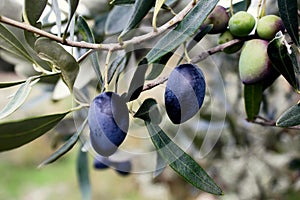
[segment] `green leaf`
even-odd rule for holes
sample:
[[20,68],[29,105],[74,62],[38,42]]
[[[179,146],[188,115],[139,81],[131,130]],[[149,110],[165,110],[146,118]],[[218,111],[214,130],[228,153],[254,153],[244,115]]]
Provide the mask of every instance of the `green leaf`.
[[137,0],[134,5],[134,10],[128,23],[126,26],[126,28],[124,28],[118,39],[120,41],[122,41],[122,39],[128,32],[136,27],[142,20],[147,14],[154,4],[154,1],[156,0]]
[[31,63],[34,63],[34,61],[25,48],[15,35],[12,33],[5,27],[0,23],[0,47],[13,54],[23,58]]
[[157,30],[157,23],[156,25],[157,16],[159,12],[159,11],[163,5],[165,1],[166,0],[156,0],[155,5],[153,16],[152,23],[152,25],[155,31]]
[[146,80],[152,80],[158,77],[161,73],[165,67],[166,64],[172,56],[173,54],[173,52],[169,52],[157,60],[152,64],[152,68],[149,74],[147,75]]
[[52,0],[52,9],[55,15],[56,20],[56,24],[59,38],[61,35],[61,13],[58,2],[57,0]]
[[27,81],[21,85],[14,95],[8,103],[0,112],[0,119],[2,119],[8,116],[18,109],[25,101],[29,94],[31,90],[33,84],[32,82],[34,78],[30,77],[32,78],[27,79]]
[[117,71],[122,72],[125,67],[127,63],[127,57],[125,53],[126,52],[123,52],[119,54],[110,65],[108,72],[108,83],[110,83],[113,78],[113,77]]
[[42,116],[25,119],[15,121],[11,121],[5,122],[0,123],[0,152],[10,150],[19,147],[32,141],[44,134],[50,130],[71,111],[67,111],[67,112],[56,114]]
[[79,150],[77,161],[77,175],[81,193],[82,196],[82,200],[91,200],[91,187],[89,177],[88,157],[88,153],[83,151]]
[[299,68],[296,56],[292,48],[291,47],[287,42],[282,34],[277,34],[275,38],[269,43],[267,51],[268,51],[268,55],[273,65],[272,65],[278,72],[284,76],[284,77],[295,90],[299,91],[299,81],[296,75],[297,72],[298,74]]
[[152,124],[148,122],[145,122],[152,141],[158,152],[162,157],[170,166],[171,168],[181,176],[188,182],[197,188],[206,192],[211,193],[217,195],[222,195],[223,193],[219,187],[207,173],[201,167],[192,157],[187,154],[168,137],[161,128],[157,125]]
[[24,12],[23,14],[24,18],[29,24],[34,25],[35,25],[37,21],[38,21],[42,14],[47,4],[47,0],[25,0],[24,7]]
[[251,0],[244,0],[239,2],[238,2],[233,5],[233,9],[234,13],[241,11],[247,11],[247,10],[249,7],[251,3]]
[[278,0],[278,3],[279,13],[282,20],[286,29],[292,40],[298,47],[299,45],[299,40],[298,25],[299,27],[298,20],[298,10],[297,1],[295,0]]
[[68,0],[69,8],[68,19],[67,23],[63,36],[64,40],[66,38],[68,34],[67,35],[68,29],[69,27],[72,19],[78,6],[79,2],[79,0]]
[[134,4],[135,2],[135,0],[114,0],[110,1],[110,4],[115,5],[130,4]]
[[60,45],[54,41],[49,40],[51,39],[45,38],[40,38],[36,41],[35,45],[35,49],[41,58],[50,62],[61,70],[61,74],[64,81],[72,92],[75,81],[79,70],[79,66],[77,62],[73,56],[69,53]]
[[276,126],[283,127],[290,127],[300,125],[300,103],[298,103],[298,104],[291,107],[282,114],[279,118],[276,123]]
[[245,108],[247,116],[247,120],[252,121],[255,119],[259,112],[262,99],[263,89],[263,85],[259,83],[258,84],[248,85],[244,85],[244,98]]
[[110,35],[115,34],[121,32],[125,28],[128,23],[133,12],[134,11],[133,6],[123,5],[121,6],[114,6],[112,10],[110,11],[105,24],[105,34]]
[[134,117],[139,118],[145,120],[143,121],[151,122],[154,124],[158,124],[161,122],[162,118],[160,114],[159,109],[158,109],[156,100],[155,100],[151,98],[147,98],[142,104],[138,110],[135,114]]
[[[79,32],[82,35],[83,39],[84,40],[91,43],[95,43],[95,39],[93,34],[86,21],[82,16],[79,16],[77,23]],[[98,61],[98,57],[99,57],[97,52],[93,52],[91,55],[91,58],[92,66],[100,83],[101,87],[103,85],[103,81],[100,69],[100,65]]]
[[146,60],[145,58],[139,62],[136,70],[130,83],[128,91],[125,97],[125,100],[128,101],[132,101],[138,98],[143,89],[144,84],[145,80],[145,74],[147,70],[148,66],[147,58]]
[[218,0],[214,0],[208,1],[204,0],[200,0],[194,7],[177,26],[175,29],[169,32],[162,38],[158,42],[146,56],[148,60],[149,64],[154,62],[161,57],[169,52],[171,52],[184,42],[195,33],[195,31],[199,29],[200,26],[218,2]]
[[48,158],[41,163],[38,167],[39,168],[43,167],[44,166],[54,162],[61,157],[71,150],[75,144],[76,144],[79,139],[80,134],[82,133],[87,123],[87,117],[86,119],[82,124],[77,130],[77,132],[73,135],[72,136],[67,142],[58,149]]

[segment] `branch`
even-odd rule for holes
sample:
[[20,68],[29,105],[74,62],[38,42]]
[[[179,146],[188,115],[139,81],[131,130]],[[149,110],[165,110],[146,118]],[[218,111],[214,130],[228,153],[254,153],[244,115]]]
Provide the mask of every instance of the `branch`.
[[151,39],[161,34],[179,22],[183,20],[183,19],[189,12],[193,7],[194,5],[194,1],[192,1],[179,13],[166,23],[160,27],[159,28],[158,27],[156,32],[153,31],[143,35],[134,37],[131,39],[123,42],[123,44],[117,43],[101,44],[87,43],[89,42],[79,41],[63,40],[63,38],[57,36],[37,28],[26,23],[19,22],[4,16],[0,16],[0,22],[15,27],[43,36],[68,46],[83,48],[98,50],[114,51],[124,49],[127,45],[132,44],[138,44],[150,39]]
[[158,80],[152,82],[145,85],[144,86],[142,92],[143,90],[143,92],[151,89],[161,84],[162,84],[168,80],[168,77],[164,77],[157,79]]
[[[281,127],[276,126],[276,121],[274,120],[270,120],[260,116],[257,116],[257,119],[259,120],[251,121],[249,122],[263,126],[268,126],[280,128],[283,128]],[[300,126],[295,126],[291,127],[284,127],[284,129],[287,129],[300,130]]]

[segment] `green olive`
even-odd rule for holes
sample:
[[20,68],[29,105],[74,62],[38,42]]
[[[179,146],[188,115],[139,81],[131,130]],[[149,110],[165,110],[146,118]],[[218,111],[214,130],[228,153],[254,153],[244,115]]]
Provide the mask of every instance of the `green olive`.
[[247,36],[253,29],[255,25],[255,19],[251,14],[244,11],[239,11],[241,12],[238,12],[231,17],[229,21],[229,29],[234,36],[243,37]]
[[[229,30],[226,31],[220,35],[218,42],[219,44],[223,44],[232,40],[235,39],[235,38]],[[223,48],[223,52],[228,53],[226,54],[231,54],[236,52],[240,50],[242,48],[243,44],[243,42],[241,42],[236,44],[235,44],[231,46],[227,47],[224,50]]]
[[256,30],[259,37],[263,39],[270,40],[274,38],[276,33],[284,30],[284,26],[282,21],[281,18],[275,15],[267,15],[258,20],[257,26]]

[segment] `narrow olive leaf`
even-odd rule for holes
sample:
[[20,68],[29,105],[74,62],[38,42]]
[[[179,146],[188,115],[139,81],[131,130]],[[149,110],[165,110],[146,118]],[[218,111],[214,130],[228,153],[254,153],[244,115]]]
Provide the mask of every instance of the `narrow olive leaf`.
[[159,11],[163,5],[165,1],[166,0],[156,0],[155,5],[153,16],[152,21],[152,25],[155,31],[157,30],[157,26],[156,22],[157,20],[157,16],[159,12]]
[[299,45],[299,40],[298,25],[299,27],[298,20],[298,8],[297,1],[295,0],[278,0],[278,3],[279,13],[282,20],[286,29],[292,40],[298,47]]
[[128,32],[136,27],[142,20],[147,14],[154,4],[155,2],[155,0],[136,0],[135,4],[134,5],[134,10],[128,23],[124,29],[123,30],[118,39],[121,43],[123,37],[125,37]]
[[30,24],[35,26],[36,22],[38,21],[42,14],[47,4],[47,0],[25,0],[24,5],[24,10],[23,14],[24,20],[28,22]]
[[55,15],[57,30],[57,34],[60,38],[61,34],[61,13],[58,2],[57,0],[52,0],[52,8]]
[[299,91],[299,81],[295,73],[299,71],[299,68],[296,56],[292,48],[287,43],[283,35],[281,34],[277,34],[275,38],[269,43],[267,51],[268,51],[268,55],[273,65],[272,65],[278,72],[284,76],[284,77],[295,90]]
[[131,81],[129,87],[128,91],[125,97],[125,100],[128,101],[132,101],[138,98],[143,89],[144,84],[145,80],[145,75],[148,67],[148,63],[146,58],[145,58],[139,62],[135,72]]
[[258,84],[248,85],[244,85],[244,97],[245,109],[247,116],[247,120],[252,121],[256,118],[259,113],[262,99],[263,89],[263,85],[259,83]]
[[[24,103],[30,92],[32,87],[33,78],[30,78],[26,80],[19,88],[8,103],[0,112],[0,119],[2,119],[10,115],[14,112]],[[39,80],[34,81],[35,82]]]
[[[77,22],[78,30],[81,35],[85,41],[92,43],[95,43],[95,39],[93,33],[89,27],[85,19],[81,16],[79,16]],[[100,85],[103,85],[103,81],[100,69],[100,65],[98,59],[98,54],[97,52],[93,52],[91,55],[91,58],[92,66],[95,72],[99,82],[100,82]]]
[[106,35],[110,35],[118,33],[124,30],[130,19],[134,10],[132,5],[123,5],[121,6],[114,6],[112,10],[110,11],[105,24],[105,33]]
[[240,1],[234,4],[233,5],[233,12],[235,13],[241,11],[247,11],[247,10],[249,7],[251,3],[251,0],[242,0],[244,1]]
[[187,154],[169,138],[159,126],[145,121],[146,126],[151,137],[153,143],[158,152],[162,157],[170,166],[170,167],[187,181],[195,187],[206,192],[211,193],[217,195],[222,195],[223,193],[221,189],[205,171],[201,167],[192,157]]
[[130,4],[134,4],[135,2],[135,0],[114,0],[110,1],[110,4],[115,5]]
[[173,52],[169,52],[157,60],[152,64],[152,67],[150,73],[146,76],[146,80],[152,80],[158,77],[161,73],[165,67],[166,64],[172,56],[173,54]]
[[71,111],[67,111],[67,112],[56,114],[42,116],[25,119],[20,120],[16,121],[12,121],[4,122],[0,123],[0,152],[10,150],[19,147],[32,141],[44,134],[50,130]]
[[125,53],[126,52],[123,52],[117,56],[110,65],[109,67],[108,74],[108,84],[110,83],[118,69],[124,69],[125,66],[127,62],[127,57]]
[[167,164],[160,154],[157,151],[156,156],[156,164],[155,171],[153,171],[153,176],[154,178],[158,176],[163,172],[167,165]]
[[157,106],[157,103],[155,99],[149,98],[142,103],[142,104],[138,110],[133,117],[142,119],[145,121],[150,122],[154,124],[158,124],[160,123],[162,119],[161,115]]
[[298,103],[298,104],[291,107],[282,114],[278,119],[276,123],[276,126],[283,127],[290,127],[300,125],[300,103]]
[[204,0],[200,0],[194,7],[177,26],[175,29],[169,32],[162,38],[158,42],[146,56],[148,60],[149,64],[154,62],[161,57],[169,52],[173,51],[176,48],[183,43],[197,31],[207,16],[217,4],[219,0],[214,0],[208,1]]
[[11,32],[5,27],[1,24],[0,25],[0,46],[7,51],[23,58],[31,63],[34,63],[34,61],[25,48],[15,35]]
[[64,32],[63,37],[65,39],[67,37],[68,29],[72,20],[73,17],[75,13],[79,3],[79,0],[68,0],[69,9],[68,16],[67,24]]
[[80,134],[82,133],[87,123],[87,117],[86,119],[77,130],[77,132],[73,135],[72,136],[67,142],[58,149],[48,158],[41,163],[38,167],[39,168],[43,167],[44,166],[54,162],[64,155],[72,149],[79,139]]
[[89,175],[88,158],[88,153],[83,151],[82,152],[80,148],[77,159],[77,176],[80,188],[82,199],[83,200],[91,200],[91,187]]
[[61,70],[61,74],[64,81],[72,92],[75,81],[79,70],[79,66],[77,62],[73,56],[69,53],[60,45],[54,41],[49,40],[51,39],[45,38],[40,38],[36,41],[35,45],[35,49],[41,58],[50,62]]

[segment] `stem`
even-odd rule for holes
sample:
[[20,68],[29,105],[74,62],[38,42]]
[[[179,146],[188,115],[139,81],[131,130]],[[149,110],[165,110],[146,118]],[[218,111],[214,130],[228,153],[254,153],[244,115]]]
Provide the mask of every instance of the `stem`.
[[112,52],[113,51],[108,51],[106,58],[105,65],[105,81],[104,79],[105,83],[105,87],[104,85],[105,91],[108,91],[108,87],[109,85],[108,81],[109,67],[109,63]]
[[195,0],[191,2],[186,6],[186,7],[170,20],[166,23],[157,29],[157,32],[150,32],[143,35],[134,37],[130,40],[124,41],[123,45],[122,45],[118,43],[100,44],[90,43],[82,41],[78,42],[79,41],[63,40],[63,38],[62,38],[42,30],[25,23],[19,22],[11,19],[4,16],[0,16],[0,22],[9,25],[25,30],[32,32],[41,36],[43,36],[58,42],[65,45],[75,47],[91,49],[103,50],[112,51],[120,50],[126,48],[127,45],[131,44],[135,44],[142,43],[142,42],[153,38],[161,34],[179,22],[183,20],[183,19],[189,12],[193,7],[195,2],[198,2]]
[[231,0],[230,3],[230,13],[232,17],[234,14],[233,4],[233,0]]
[[162,84],[168,80],[168,79],[167,77],[163,77],[159,79],[156,79],[158,80],[152,82],[145,85],[144,86],[142,92],[143,90],[143,92],[151,89],[161,84]]

